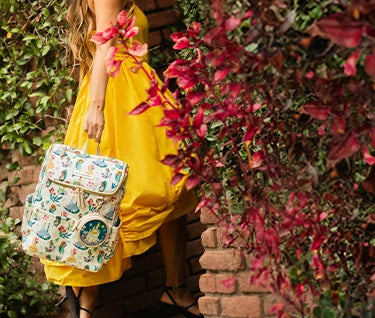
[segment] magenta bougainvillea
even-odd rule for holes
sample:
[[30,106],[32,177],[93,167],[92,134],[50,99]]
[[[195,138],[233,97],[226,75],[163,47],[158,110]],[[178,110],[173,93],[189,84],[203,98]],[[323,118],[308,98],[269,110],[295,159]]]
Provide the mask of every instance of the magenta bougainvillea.
[[[210,15],[204,25],[193,23],[186,31],[172,34],[176,50],[183,51],[182,58],[175,60],[165,73],[166,85],[159,86],[154,73],[147,73],[150,79],[149,99],[133,110],[132,114],[138,114],[152,107],[164,107],[165,115],[160,124],[167,127],[167,134],[181,145],[178,155],[169,155],[162,161],[176,170],[172,182],[178,182],[188,167],[190,172],[185,186],[199,190],[202,198],[197,209],[206,208],[218,217],[218,225],[225,229],[224,240],[228,246],[235,245],[252,256],[252,283],[264,284],[285,300],[271,310],[282,315],[301,317],[369,317],[374,310],[371,296],[375,287],[375,215],[374,211],[375,173],[371,168],[375,163],[375,94],[375,1],[320,1],[305,3],[301,1],[251,1],[240,4],[230,1],[214,0],[208,4]],[[127,46],[137,29],[120,22],[109,31]],[[128,53],[144,72],[142,59],[137,57],[147,49],[135,43]],[[176,101],[165,97],[168,81],[175,79],[179,88],[174,94]],[[112,51],[109,70],[116,70],[118,63]]]

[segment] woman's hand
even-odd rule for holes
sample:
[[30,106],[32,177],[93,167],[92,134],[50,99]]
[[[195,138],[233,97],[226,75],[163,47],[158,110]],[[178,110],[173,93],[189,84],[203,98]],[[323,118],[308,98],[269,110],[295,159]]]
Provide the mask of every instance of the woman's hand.
[[94,139],[96,143],[100,143],[101,138],[104,127],[105,120],[104,119],[104,115],[103,108],[101,107],[95,107],[91,106],[85,118],[84,123],[84,130],[87,134],[89,139]]

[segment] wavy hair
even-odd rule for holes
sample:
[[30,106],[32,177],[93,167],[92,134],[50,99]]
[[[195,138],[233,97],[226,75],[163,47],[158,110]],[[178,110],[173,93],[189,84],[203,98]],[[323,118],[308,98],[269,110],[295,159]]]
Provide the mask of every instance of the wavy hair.
[[[87,0],[70,0],[68,4],[67,16],[67,20],[69,27],[69,42],[75,62],[78,62],[81,68],[80,71],[80,79],[82,80],[83,76],[89,72],[93,62],[95,51],[95,44],[90,41],[92,35],[95,28],[95,15],[89,8]],[[134,0],[123,0],[124,3],[123,8],[131,15],[134,13]]]

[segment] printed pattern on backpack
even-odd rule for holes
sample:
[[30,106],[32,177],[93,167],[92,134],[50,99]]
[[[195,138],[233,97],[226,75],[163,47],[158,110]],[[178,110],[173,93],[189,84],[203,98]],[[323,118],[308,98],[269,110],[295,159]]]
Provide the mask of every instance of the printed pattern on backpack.
[[114,254],[117,244],[121,222],[118,215],[120,202],[124,194],[128,170],[127,164],[116,159],[92,155],[66,145],[54,144],[49,149],[42,165],[38,183],[35,192],[27,197],[22,225],[22,245],[26,253],[41,258],[95,272],[101,270],[104,265]]

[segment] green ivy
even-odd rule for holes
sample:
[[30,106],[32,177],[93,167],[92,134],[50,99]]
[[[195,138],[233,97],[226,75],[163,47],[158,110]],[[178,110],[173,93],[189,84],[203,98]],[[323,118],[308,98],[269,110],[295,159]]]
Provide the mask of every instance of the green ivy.
[[[0,38],[0,141],[3,146],[3,150],[11,150],[18,149],[22,155],[35,155],[37,149],[48,147],[52,137],[60,138],[65,125],[63,113],[64,107],[72,102],[78,86],[72,76],[72,72],[68,65],[67,43],[65,33],[65,16],[66,10],[65,1],[47,0],[32,1],[20,0],[0,0],[0,15],[1,19]],[[52,124],[52,128],[45,134],[45,129]]]
[[7,211],[0,208],[0,317],[18,318],[25,317],[32,317],[36,314],[43,314],[57,309],[53,305],[57,303],[58,291],[58,287],[48,282],[40,283],[37,279],[37,274],[32,267],[32,257],[25,255],[20,248],[20,240],[15,230],[19,220],[15,221],[11,218],[7,216]]

